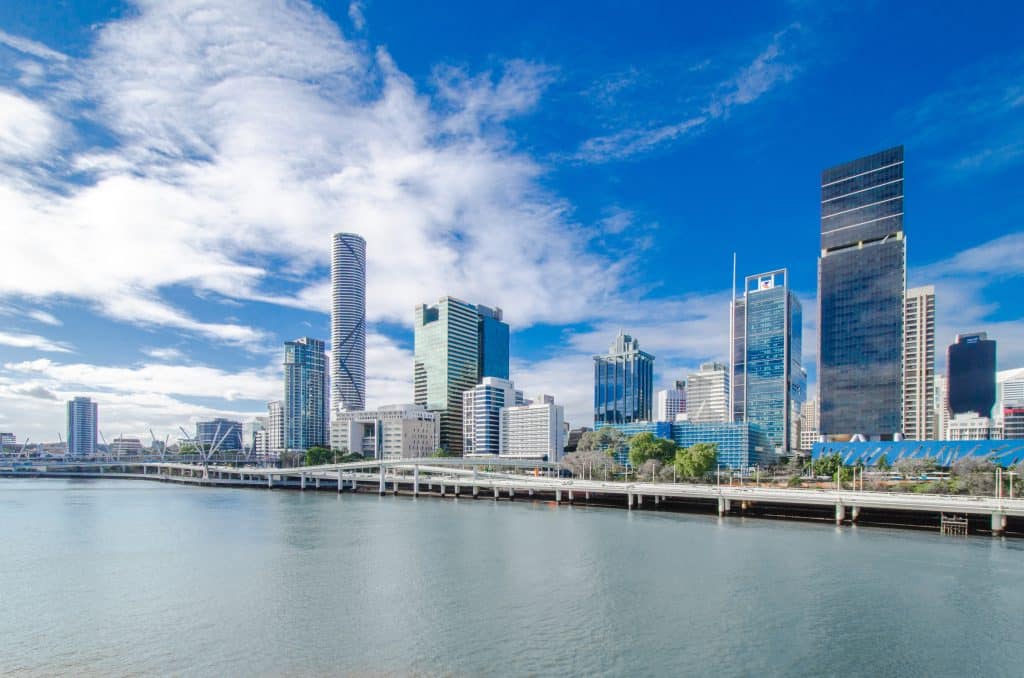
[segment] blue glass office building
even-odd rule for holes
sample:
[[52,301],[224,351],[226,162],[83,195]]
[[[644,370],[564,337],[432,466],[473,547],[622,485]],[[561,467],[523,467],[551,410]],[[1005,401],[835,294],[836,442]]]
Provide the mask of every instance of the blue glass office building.
[[242,423],[222,418],[218,418],[208,421],[196,422],[196,440],[201,447],[208,450],[216,446],[218,451],[242,451]]
[[798,447],[798,434],[796,426],[800,408],[805,399],[806,380],[802,367],[802,307],[796,296],[789,287],[787,270],[783,269],[746,277],[744,295],[735,306],[733,355],[737,365],[733,383],[733,406],[735,421],[744,421],[755,424],[766,433],[774,449],[781,454]]
[[620,332],[607,355],[594,356],[594,412],[595,430],[606,424],[622,424],[651,421],[653,417],[653,355],[640,350],[638,341],[630,336]]
[[903,225],[903,147],[899,146],[822,171],[821,180],[821,255],[819,261],[819,347],[820,433],[832,438],[860,434],[872,439],[888,439],[902,430],[902,353],[905,283],[905,245]]
[[[771,442],[765,432],[759,426],[749,423],[638,422],[640,423],[609,425],[629,437],[648,431],[658,437],[674,440],[680,447],[689,447],[698,443],[713,443],[718,445],[718,461],[723,467],[736,469],[770,465],[775,461]],[[617,462],[623,465],[628,464],[628,454],[624,452],[616,457]]]
[[479,358],[478,373],[479,378],[492,377],[509,380],[510,346],[510,332],[509,325],[502,321],[502,312],[500,308],[492,308],[477,304],[478,324]]
[[325,343],[321,340],[305,337],[285,343],[285,357],[284,361],[285,389],[283,402],[284,428],[284,446],[290,450],[303,450],[317,446],[329,446],[329,415],[328,370]]

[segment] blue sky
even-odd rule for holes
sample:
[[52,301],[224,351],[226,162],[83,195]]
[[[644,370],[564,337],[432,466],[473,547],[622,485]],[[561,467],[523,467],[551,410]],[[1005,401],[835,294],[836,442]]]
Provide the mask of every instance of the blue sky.
[[304,335],[327,337],[327,259],[332,231],[357,230],[369,240],[369,404],[410,401],[412,306],[448,294],[503,308],[513,329],[513,377],[526,391],[554,393],[574,425],[589,423],[592,354],[603,351],[621,326],[657,356],[656,379],[663,385],[726,351],[731,253],[736,251],[741,275],[787,266],[805,306],[805,362],[814,378],[820,169],[900,143],[906,146],[906,219],[909,283],[938,286],[938,346],[960,331],[986,330],[998,340],[1000,369],[1024,366],[1024,227],[1024,52],[1019,35],[1024,9],[1020,4],[859,3],[828,9],[802,2],[758,2],[721,11],[706,3],[498,3],[236,2],[162,0],[151,2],[0,3],[0,398],[0,429],[51,441],[63,427],[63,399],[80,393],[98,398],[105,435],[167,433],[214,413],[249,417],[280,394],[281,341]]

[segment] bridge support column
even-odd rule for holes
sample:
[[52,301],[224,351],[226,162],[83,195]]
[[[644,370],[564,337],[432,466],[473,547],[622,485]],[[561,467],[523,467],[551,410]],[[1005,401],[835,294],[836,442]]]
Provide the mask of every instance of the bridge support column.
[[493,488],[493,497],[496,501],[499,497],[499,489],[496,485]]
[[731,501],[728,499],[723,497],[719,497],[718,504],[718,509],[719,515],[723,515],[729,512],[731,508]]
[[419,467],[414,465],[413,482],[413,493],[414,497],[418,496],[419,492]]
[[851,509],[851,522],[856,522],[859,517],[861,509],[859,506],[852,506]]
[[560,503],[561,499],[561,491],[560,489],[556,489],[555,494],[555,499],[556,503]]
[[273,486],[273,478],[272,474],[268,473],[267,476],[267,485],[268,489],[272,488]]
[[515,496],[515,490],[513,487],[509,487],[508,492],[508,496],[509,500],[514,500]]
[[343,490],[344,486],[344,482],[341,469],[338,469],[337,474],[337,492],[340,494]]
[[568,500],[570,504],[574,503],[574,494],[573,490],[569,490],[568,493]]
[[660,495],[655,495],[654,500],[655,506],[661,505],[660,504],[660,499],[661,499]]
[[306,488],[306,474],[300,474],[300,490],[304,491]]
[[478,496],[479,492],[479,488],[474,479],[474,483],[472,487],[472,496],[475,500]]
[[379,468],[379,495],[384,495],[386,491],[385,476],[385,469],[382,464]]
[[633,507],[633,494],[631,493],[627,493],[627,508],[631,510]]
[[637,505],[638,507],[642,506],[642,503],[643,495],[638,493],[637,496]]
[[440,496],[443,497],[445,496],[445,486],[443,482],[440,485]]
[[530,496],[532,497],[534,493],[533,489],[528,489],[528,496]]
[[991,513],[991,531],[994,536],[1000,536],[1004,533],[1006,526],[1006,515],[999,513]]
[[319,476],[315,478],[315,489],[319,489],[320,485],[320,478]]
[[590,499],[590,494],[588,490],[585,494],[585,499],[588,503]]
[[835,504],[835,521],[837,525],[841,524],[845,518],[845,506],[841,504]]

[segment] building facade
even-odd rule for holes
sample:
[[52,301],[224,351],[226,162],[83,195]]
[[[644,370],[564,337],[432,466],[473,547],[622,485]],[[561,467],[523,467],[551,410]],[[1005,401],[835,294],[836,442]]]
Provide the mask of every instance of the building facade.
[[985,332],[957,335],[955,343],[949,346],[947,353],[947,400],[949,411],[952,416],[973,412],[981,417],[991,417],[996,400],[996,341],[988,339]]
[[331,425],[331,448],[337,451],[359,454],[368,459],[391,460],[430,457],[439,447],[440,429],[439,416],[419,405],[389,405],[374,410],[358,412],[339,411]]
[[97,448],[98,418],[98,404],[87,397],[76,397],[72,400],[67,402],[67,455],[72,456],[92,456],[96,454]]
[[961,459],[970,458],[989,461],[1007,468],[1024,462],[1024,443],[1019,441],[986,440],[966,441],[902,441],[827,442],[815,444],[812,455],[813,459],[838,453],[844,464],[850,466],[856,465],[875,466],[884,458],[890,465],[904,459],[929,459],[935,461],[939,467],[949,467]]
[[677,420],[677,415],[685,414],[687,410],[686,405],[686,384],[684,379],[675,382],[673,388],[658,390],[655,395],[655,421],[670,422]]
[[746,277],[742,302],[736,305],[734,341],[740,340],[743,346],[734,346],[733,356],[742,356],[739,370],[733,371],[736,381],[732,382],[734,416],[741,415],[738,420],[756,424],[767,434],[778,454],[799,448],[799,422],[800,408],[806,398],[806,377],[802,367],[802,306],[788,285],[788,275],[785,268]]
[[[442,297],[435,306],[421,305],[415,308],[414,339],[414,403],[440,414],[440,446],[452,454],[463,455],[463,394],[480,382],[483,375],[508,379],[508,326],[501,321],[501,310],[477,306],[452,297]],[[481,374],[481,370],[497,372],[501,374]]]
[[141,456],[143,448],[141,439],[132,437],[122,437],[113,438],[110,447],[110,454],[116,457],[137,456]]
[[1002,438],[1006,440],[1024,440],[1024,404],[1004,407],[1001,427],[1002,431]]
[[508,458],[544,460],[556,463],[562,459],[566,443],[566,434],[563,406],[555,404],[552,396],[542,395],[534,399],[531,404],[505,407],[500,410],[500,433],[499,456]]
[[284,448],[285,437],[284,414],[284,405],[283,401],[270,401],[268,404],[267,446],[268,454],[275,455],[279,455]]
[[818,373],[821,432],[830,437],[861,435],[871,439],[890,439],[902,430],[903,393],[902,382],[903,328],[906,256],[903,223],[903,147],[899,146],[824,170],[821,177],[821,254],[819,260],[819,330]]
[[463,393],[463,455],[498,455],[500,446],[501,409],[523,404],[522,392],[517,392],[512,381],[495,377],[484,377],[480,383]]
[[331,405],[334,411],[341,410],[361,411],[365,408],[366,354],[366,242],[361,236],[351,233],[335,233],[332,242],[331,281],[332,300],[331,313],[331,367],[330,371]]
[[285,375],[285,390],[283,402],[284,428],[284,448],[291,451],[300,451],[319,446],[326,446],[329,440],[328,376],[325,346],[323,340],[305,337],[285,343],[284,371]]
[[935,380],[935,292],[933,286],[908,289],[905,300],[903,365],[903,431],[905,438],[913,440],[935,440],[938,436],[935,427],[934,396]]
[[997,423],[989,417],[977,415],[973,410],[965,413],[953,414],[947,422],[946,439],[952,441],[998,440],[1002,438],[1002,432]]
[[621,424],[651,420],[653,413],[653,370],[654,356],[641,350],[638,341],[632,337],[620,332],[606,355],[594,356],[594,413],[595,429],[607,424]]
[[818,402],[816,398],[812,398],[805,401],[800,409],[800,451],[809,453],[812,449],[813,444],[818,441],[819,435],[819,413]]
[[721,363],[711,362],[700,365],[698,372],[689,375],[686,383],[687,419],[693,423],[727,423],[729,419],[729,405],[730,381],[728,368]]
[[242,422],[220,418],[216,418],[209,421],[201,421],[196,423],[196,442],[205,450],[209,450],[216,446],[218,451],[239,451],[243,450],[242,439]]
[[947,426],[949,418],[947,392],[947,384],[946,375],[942,374],[936,374],[934,381],[934,387],[932,403],[934,422],[934,426],[935,436],[937,440],[947,440]]

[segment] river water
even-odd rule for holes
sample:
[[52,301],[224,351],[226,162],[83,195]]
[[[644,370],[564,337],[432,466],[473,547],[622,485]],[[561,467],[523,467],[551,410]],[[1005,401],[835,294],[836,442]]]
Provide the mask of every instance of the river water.
[[1024,670],[1024,542],[983,537],[953,538],[930,533],[622,509],[556,506],[542,502],[390,497],[310,492],[199,488],[135,481],[0,479],[0,674],[145,675],[557,675],[836,675],[1021,676]]

